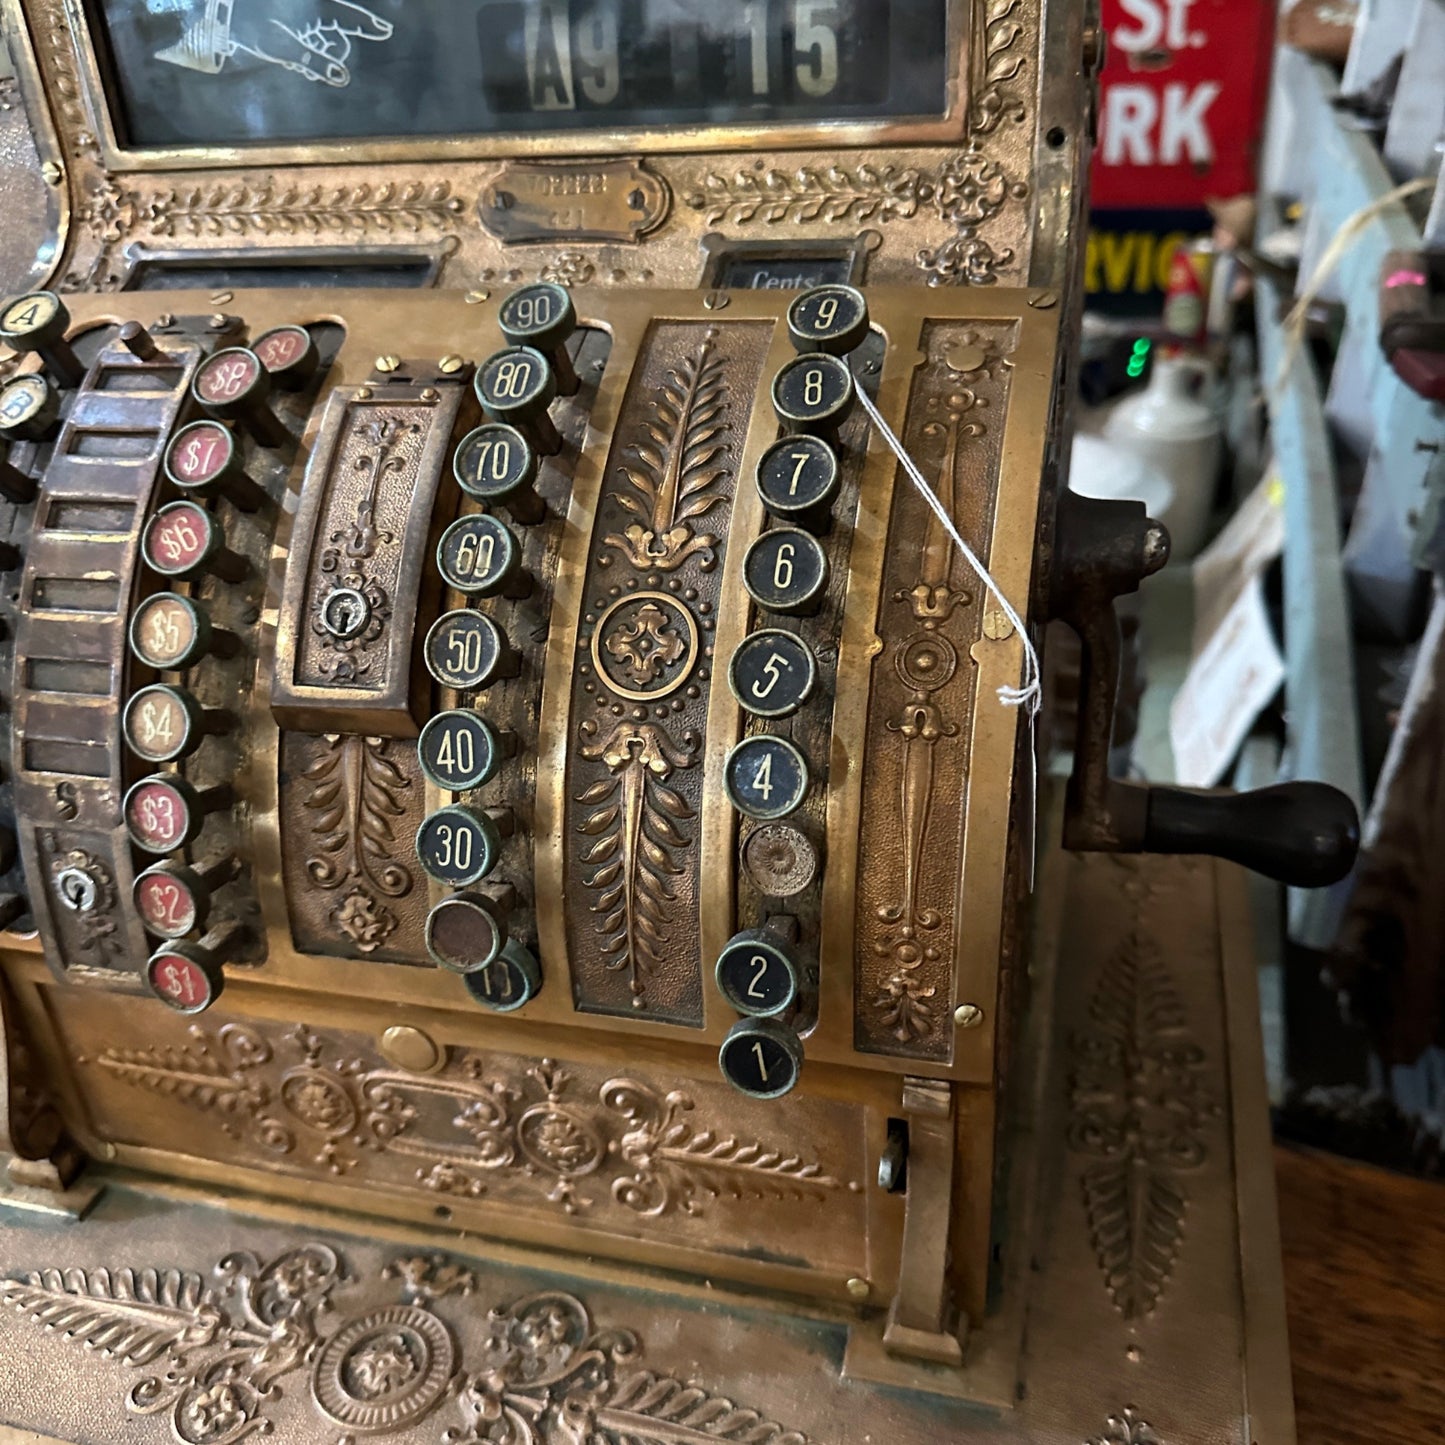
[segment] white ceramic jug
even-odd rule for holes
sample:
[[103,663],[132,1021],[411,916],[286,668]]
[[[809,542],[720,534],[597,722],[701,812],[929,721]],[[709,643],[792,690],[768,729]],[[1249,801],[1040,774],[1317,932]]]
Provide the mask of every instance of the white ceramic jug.
[[1211,375],[1207,363],[1192,357],[1156,358],[1148,388],[1118,404],[1103,429],[1108,441],[1142,460],[1169,480],[1173,488],[1173,505],[1167,522],[1172,540],[1171,555],[1178,559],[1192,557],[1206,542],[1219,470],[1222,441],[1222,427],[1213,409],[1198,394]]

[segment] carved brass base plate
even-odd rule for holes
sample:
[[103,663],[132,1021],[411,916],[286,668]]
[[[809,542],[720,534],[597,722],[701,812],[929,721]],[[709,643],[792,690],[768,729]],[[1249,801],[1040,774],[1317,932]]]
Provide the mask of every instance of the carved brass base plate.
[[0,1212],[0,1398],[0,1440],[52,1439],[96,1445],[226,1445],[263,1431],[287,1445],[780,1445],[1026,1441],[1098,1445],[1287,1445],[1294,1439],[1273,1188],[1248,921],[1240,876],[1207,860],[1052,859],[1037,908],[1036,1025],[1015,1061],[1007,1148],[1013,1167],[999,1210],[1005,1245],[996,1312],[969,1336],[962,1372],[901,1365],[882,1354],[879,1318],[800,1311],[775,1300],[398,1226],[365,1227],[340,1214],[155,1187],[117,1176],[85,1223],[66,1226]]

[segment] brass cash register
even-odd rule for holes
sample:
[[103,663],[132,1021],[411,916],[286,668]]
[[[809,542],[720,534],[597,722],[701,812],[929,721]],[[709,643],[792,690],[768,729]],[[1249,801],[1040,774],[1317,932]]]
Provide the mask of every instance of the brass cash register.
[[[1332,882],[1350,866],[1356,824],[1345,800],[1305,782],[1232,799],[1147,788],[1108,774],[1120,646],[1111,604],[1167,560],[1168,536],[1134,503],[1089,503],[1064,491],[1099,21],[1085,5],[1018,0],[2,0],[11,71],[1,112],[0,545],[5,750],[0,961],[0,1419],[16,1440],[560,1445],[782,1445],[991,1440],[1286,1442],[1292,1435],[1244,896],[1229,857],[1299,886]],[[1062,853],[1028,683],[1051,618],[1083,643]]]

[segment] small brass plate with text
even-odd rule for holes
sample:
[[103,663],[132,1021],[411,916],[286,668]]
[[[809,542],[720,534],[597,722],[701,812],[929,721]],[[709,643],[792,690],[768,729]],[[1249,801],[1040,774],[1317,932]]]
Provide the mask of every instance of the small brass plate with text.
[[505,245],[559,239],[635,243],[663,222],[670,207],[670,194],[663,180],[635,159],[599,159],[581,164],[512,164],[505,167],[485,189],[477,207],[482,226]]

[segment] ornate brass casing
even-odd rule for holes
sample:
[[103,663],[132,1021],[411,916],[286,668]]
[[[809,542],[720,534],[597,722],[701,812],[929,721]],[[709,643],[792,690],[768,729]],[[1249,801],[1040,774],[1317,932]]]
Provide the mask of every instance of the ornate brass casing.
[[[44,349],[0,354],[0,379],[45,401],[0,460],[6,714],[0,727],[0,1133],[13,1203],[79,1214],[110,1183],[72,1261],[0,1227],[0,1324],[59,1330],[78,1293],[92,1302],[73,1335],[142,1377],[125,1408],[186,1445],[226,1445],[270,1424],[286,1439],[796,1445],[810,1439],[933,1438],[947,1401],[986,1403],[990,1438],[1055,1438],[1061,1391],[1022,1414],[1023,1338],[1060,1340],[1059,1301],[1082,1277],[1127,1332],[1167,1293],[1191,1171],[1230,1153],[1214,1135],[1225,1064],[1215,1048],[1208,1098],[1172,998],[1216,996],[1152,963],[1156,886],[1203,940],[1239,932],[1214,866],[1071,874],[1102,926],[1067,1007],[1094,1020],[1084,1096],[1050,1109],[1048,1160],[1029,1152],[1036,1087],[1067,1095],[1052,1046],[1053,951],[1039,945],[1040,1012],[1024,1007],[1038,781],[1030,713],[1016,694],[1059,585],[1054,532],[1079,305],[1077,240],[1097,49],[1082,9],[1036,0],[849,6],[778,0],[705,19],[720,30],[782,15],[734,112],[658,125],[644,104],[586,125],[581,98],[609,97],[607,26],[698,6],[458,0],[447,14],[513,21],[535,61],[528,122],[417,131],[452,74],[420,94],[406,57],[462,36],[424,31],[433,0],[192,0],[170,7],[0,0],[21,108],[0,111],[0,190],[15,221],[0,250],[13,291],[52,290]],[[903,28],[937,22],[936,104],[754,103],[779,63],[824,89],[829,26],[884,10]],[[223,1202],[235,1242],[123,1272],[107,1252],[131,1199],[123,1175],[150,1200]],[[1085,1211],[1066,1273],[1030,1283],[1064,1150]],[[843,356],[810,351],[789,303],[816,284],[852,285]],[[638,1360],[597,1280],[689,1322]],[[1124,1117],[1162,1050],[1172,1150],[1138,1142]],[[398,1256],[290,1235],[315,1208],[416,1247]],[[808,507],[758,490],[759,465],[777,455],[826,472]],[[1154,1430],[1113,1396],[1068,1430],[1147,1445]],[[1222,1163],[1200,1234],[1244,1257]],[[794,1411],[752,1385],[772,1353],[808,1387]],[[506,1282],[434,1252],[437,1237],[482,1239]],[[341,1316],[350,1256],[395,1295]],[[1123,1264],[1104,1259],[1136,1203],[1151,1244]],[[284,1224],[274,1248],[243,1238],[242,1202]],[[89,1425],[47,1405],[26,1424],[86,1441]],[[139,1333],[109,1334],[122,1295]]]

